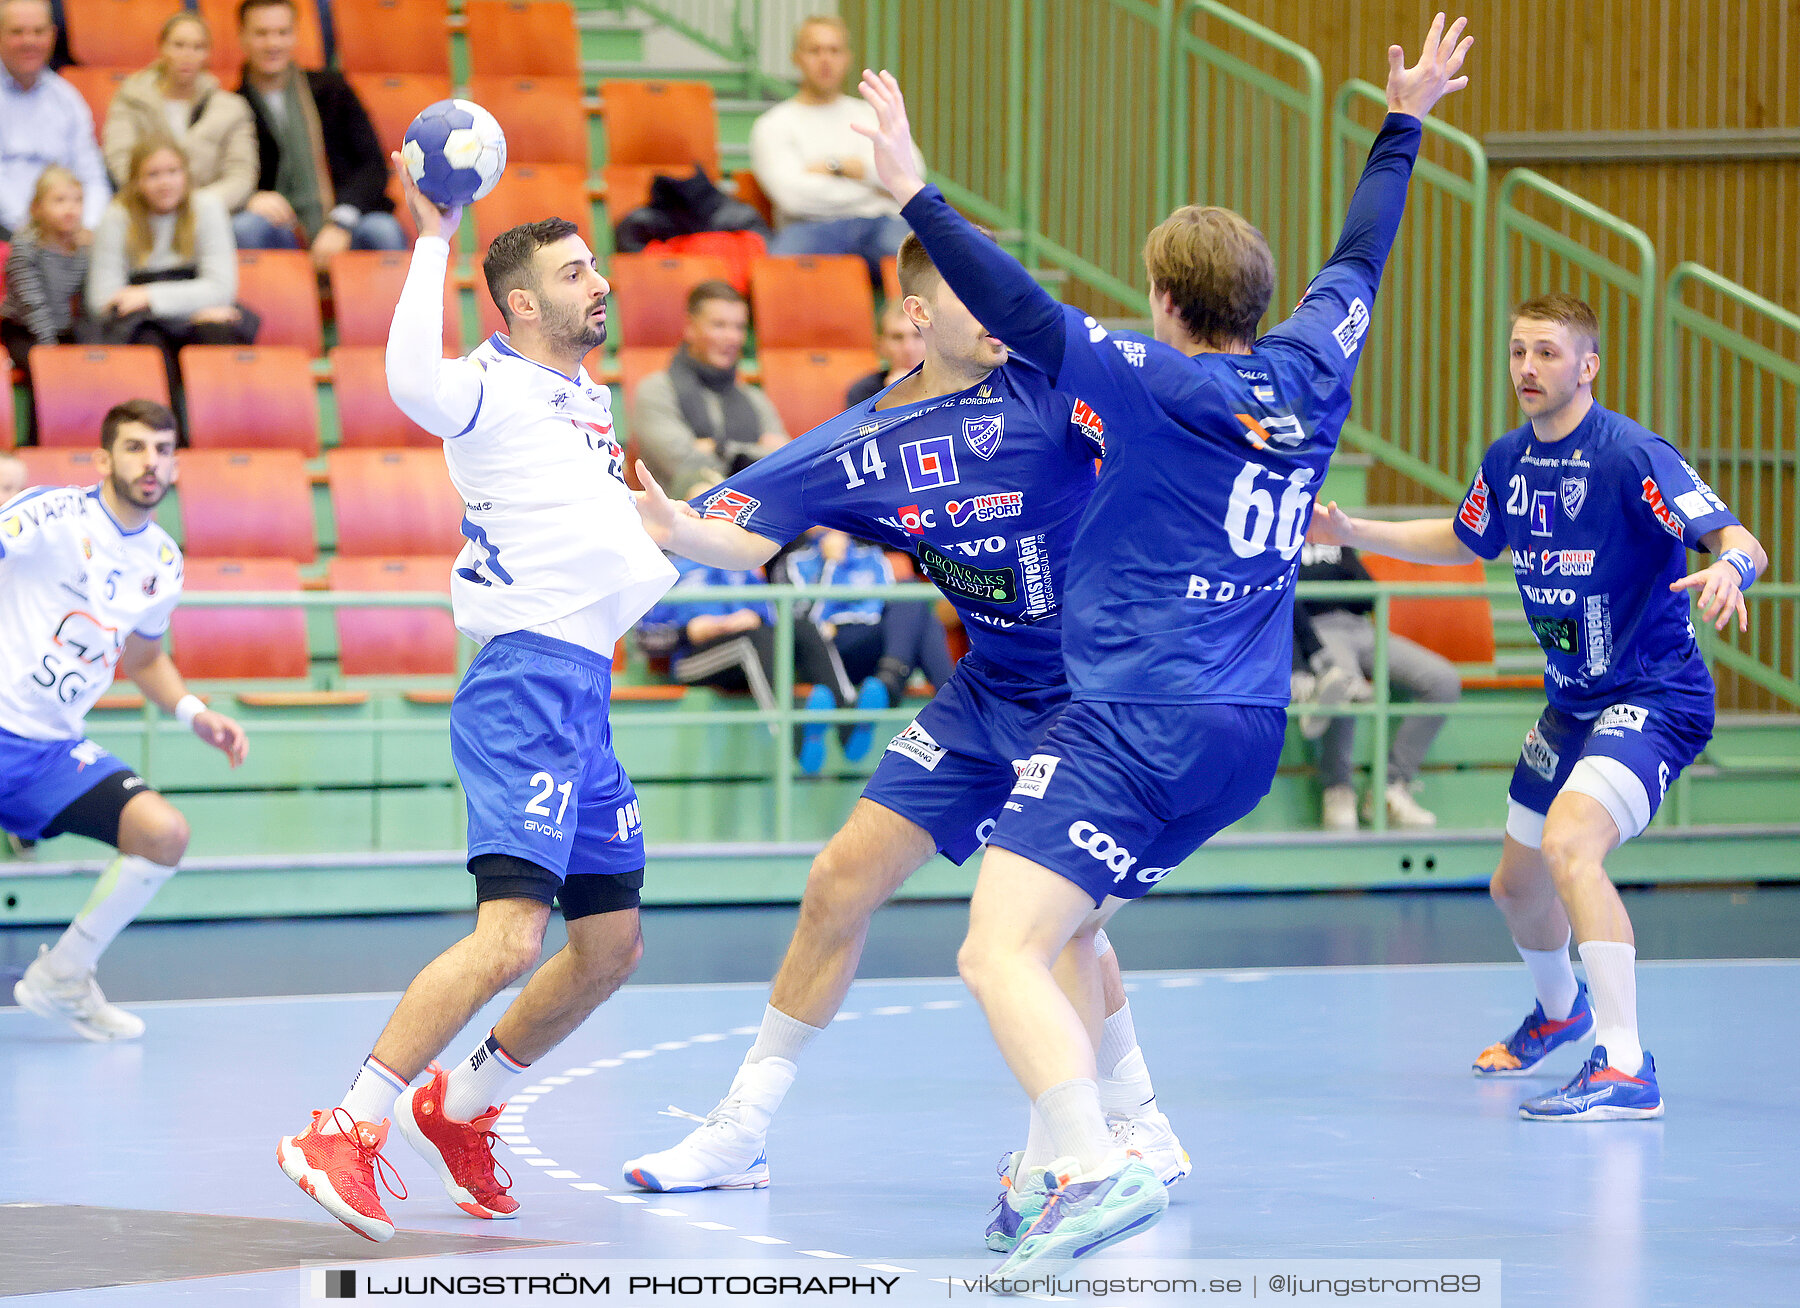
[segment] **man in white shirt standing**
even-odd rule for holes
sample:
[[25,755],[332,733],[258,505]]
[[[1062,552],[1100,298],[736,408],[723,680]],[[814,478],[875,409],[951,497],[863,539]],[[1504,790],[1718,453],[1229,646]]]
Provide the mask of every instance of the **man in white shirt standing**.
[[[474,931],[426,967],[408,989],[341,1103],[278,1146],[282,1171],[349,1228],[376,1242],[394,1234],[374,1183],[390,1115],[434,1168],[457,1205],[475,1218],[510,1218],[520,1207],[495,1177],[491,1129],[516,1074],[554,1048],[630,975],[642,953],[637,914],[645,860],[636,792],[613,753],[607,715],[612,653],[617,640],[673,583],[675,571],[646,533],[623,477],[623,451],[615,436],[608,389],[590,380],[581,362],[604,338],[608,285],[575,225],[557,217],[512,228],[495,238],[484,260],[485,281],[507,325],[464,359],[441,359],[443,285],[460,208],[442,212],[420,195],[403,168],[397,168],[420,235],[386,346],[389,392],[407,417],[442,438],[451,478],[465,502],[464,547],[453,568],[452,601],[458,628],[483,646],[458,687],[451,714],[452,754],[468,805],[468,852],[479,904]],[[568,944],[538,970],[489,1033],[447,1071],[431,1063],[481,1007],[537,964],[553,900],[568,923]]]
[[859,254],[869,262],[872,278],[878,281],[880,260],[895,254],[909,230],[896,205],[874,175],[872,146],[852,129],[853,122],[874,126],[873,112],[859,97],[843,93],[851,61],[847,26],[837,16],[821,15],[805,18],[796,32],[792,58],[802,77],[799,93],[767,110],[752,126],[750,145],[753,173],[774,207],[777,230],[768,247],[770,254]]
[[77,90],[48,67],[57,32],[48,0],[0,0],[0,240],[26,225],[37,176],[50,163],[69,167],[83,185],[83,243],[97,226],[112,193],[96,136],[91,112]]
[[102,421],[97,486],[36,488],[15,496],[0,511],[0,826],[28,840],[78,833],[118,849],[89,899],[54,946],[44,946],[13,990],[18,1004],[41,1017],[69,1022],[83,1037],[100,1042],[136,1038],[144,1032],[143,1020],[107,1002],[93,975],[100,955],[172,875],[188,844],[189,828],[181,813],[124,762],[84,736],[85,716],[119,673],[131,679],[158,708],[180,720],[237,766],[248,753],[243,727],[189,693],[161,642],[182,591],[182,555],[152,517],[174,478],[176,422],[167,408],[144,399],[113,406]]

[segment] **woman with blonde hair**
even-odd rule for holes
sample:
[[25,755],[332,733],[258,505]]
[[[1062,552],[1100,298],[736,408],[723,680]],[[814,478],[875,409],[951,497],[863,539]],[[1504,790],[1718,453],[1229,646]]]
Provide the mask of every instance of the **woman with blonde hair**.
[[156,61],[124,80],[109,107],[101,137],[106,164],[117,186],[126,186],[133,149],[146,140],[169,138],[184,147],[193,189],[217,198],[230,214],[240,210],[256,188],[259,166],[256,130],[248,102],[225,88],[206,67],[212,46],[210,31],[203,17],[192,11],[178,11],[162,25]]
[[171,395],[180,413],[177,353],[184,344],[246,344],[254,337],[255,317],[233,303],[237,281],[236,250],[228,214],[215,195],[191,190],[185,153],[172,140],[151,138],[134,147],[124,181],[95,234],[86,295],[89,311],[97,321],[101,339],[112,344],[145,343],[158,345],[165,352]]

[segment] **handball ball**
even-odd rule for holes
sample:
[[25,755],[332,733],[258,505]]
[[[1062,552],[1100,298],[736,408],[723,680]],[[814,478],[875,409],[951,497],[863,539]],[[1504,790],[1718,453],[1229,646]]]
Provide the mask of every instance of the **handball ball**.
[[402,160],[420,192],[441,208],[465,205],[485,197],[500,180],[506,161],[506,141],[498,121],[478,104],[462,98],[435,102],[419,113],[408,127],[401,151]]

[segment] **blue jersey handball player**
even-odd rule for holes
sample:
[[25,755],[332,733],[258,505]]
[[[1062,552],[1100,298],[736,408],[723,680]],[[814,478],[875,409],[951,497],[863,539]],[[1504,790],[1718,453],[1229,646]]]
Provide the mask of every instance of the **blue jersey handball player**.
[[[1535,984],[1538,1004],[1515,1032],[1478,1055],[1473,1070],[1480,1076],[1525,1076],[1555,1048],[1594,1033],[1593,1053],[1567,1086],[1521,1105],[1527,1119],[1558,1121],[1658,1118],[1664,1110],[1653,1061],[1640,1044],[1636,1011],[1634,935],[1626,910],[1602,863],[1611,850],[1644,831],[1672,781],[1705,747],[1713,727],[1714,689],[1690,624],[1686,591],[1697,591],[1701,615],[1720,629],[1735,614],[1741,630],[1749,625],[1742,594],[1768,562],[1763,548],[1668,441],[1593,401],[1592,385],[1600,366],[1597,318],[1587,303],[1553,293],[1525,302],[1515,312],[1509,348],[1512,385],[1528,421],[1491,445],[1455,518],[1382,523],[1351,518],[1332,504],[1319,513],[1311,537],[1425,563],[1452,564],[1509,553],[1525,612],[1546,656],[1546,711],[1527,735],[1510,787],[1503,853],[1490,887]],[[1577,983],[1567,953],[1572,935],[1587,970],[1587,985]],[[1711,566],[1688,574],[1687,549],[1711,551]]]
[[1469,43],[1439,14],[1414,68],[1389,48],[1388,116],[1372,148],[1337,247],[1291,318],[1259,340],[1254,333],[1273,293],[1273,260],[1263,236],[1238,214],[1209,206],[1180,208],[1148,236],[1145,253],[1155,337],[1115,333],[1047,296],[1023,269],[955,213],[914,167],[904,103],[892,75],[865,73],[861,91],[878,112],[872,134],[879,173],[951,288],[1011,349],[1088,403],[1116,440],[1071,550],[1062,636],[1072,700],[1022,769],[984,855],[959,964],[1004,1055],[1047,1127],[1044,1152],[1026,1156],[1011,1191],[1025,1228],[1002,1275],[1042,1277],[1156,1222],[1168,1198],[1154,1171],[1108,1135],[1094,1079],[1098,981],[1090,962],[1071,1002],[1052,975],[1052,964],[1221,829],[1249,811],[1269,789],[1284,734],[1291,654],[1293,587],[1304,529],[1350,401],[1350,382],[1403,205],[1425,113],[1466,80],[1457,76]]
[[[1106,448],[1100,419],[1077,398],[1052,386],[1041,370],[1013,358],[949,289],[916,237],[907,237],[897,257],[902,304],[924,341],[924,363],[882,391],[748,467],[687,506],[668,501],[646,471],[640,511],[652,536],[675,553],[726,569],[756,566],[816,523],[909,553],[962,614],[972,647],[926,708],[892,741],[847,822],[812,863],[795,931],[754,1041],[725,1098],[682,1142],[624,1163],[628,1182],[657,1192],[769,1185],[766,1143],[772,1119],[794,1078],[800,1052],[833,1020],[853,979],[871,914],[937,851],[960,864],[984,844],[1036,742],[1068,700],[1061,635],[1064,575],[1076,531],[1095,487],[1094,458]],[[1100,1087],[1109,1130],[1144,1156],[1166,1184],[1186,1175],[1189,1161],[1155,1099],[1114,957],[1101,938],[1083,944],[1098,963],[1106,1010],[1099,1049]],[[1017,1215],[1003,1203],[987,1236],[990,1249],[1011,1249]],[[1044,1133],[1034,1118],[1026,1145]]]

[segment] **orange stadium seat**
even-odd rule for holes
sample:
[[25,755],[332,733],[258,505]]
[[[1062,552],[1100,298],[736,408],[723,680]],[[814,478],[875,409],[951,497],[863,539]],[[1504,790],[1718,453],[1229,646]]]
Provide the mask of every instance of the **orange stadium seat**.
[[473,207],[476,242],[476,268],[495,236],[516,225],[555,216],[575,222],[583,237],[592,243],[591,212],[587,197],[585,168],[566,164],[532,164],[509,166],[494,192]]
[[154,346],[99,346],[61,345],[31,347],[28,360],[32,379],[38,445],[90,447],[98,444],[101,419],[113,405],[134,398],[150,398],[166,405],[169,401],[168,376],[161,352]]
[[296,346],[315,356],[323,352],[323,339],[316,273],[309,253],[301,250],[239,250],[238,255],[238,302],[254,310],[261,318],[255,341],[263,346]]
[[878,355],[871,349],[818,350],[766,349],[759,351],[763,388],[779,413],[790,436],[798,436],[844,410],[846,389],[852,382],[879,366]]
[[[238,86],[244,58],[238,39],[239,26],[237,16],[240,0],[198,0],[197,9],[211,29],[212,50],[208,66],[230,89]],[[293,60],[304,69],[322,69],[325,65],[324,43],[315,0],[292,0],[296,12]],[[153,49],[143,62],[155,56]]]
[[[412,119],[429,104],[452,97],[452,86],[448,74],[396,73],[361,73],[348,75],[347,79],[367,112],[378,141],[385,153],[399,149]],[[398,196],[397,185],[391,189],[391,194]]]
[[766,224],[773,228],[775,221],[772,202],[760,186],[751,170],[746,168],[735,173],[733,193],[736,198],[756,209]]
[[442,453],[423,449],[335,449],[327,457],[332,507],[338,530],[337,550],[340,555],[363,556],[400,554],[435,555],[448,561],[464,544],[460,526],[465,506],[450,480]]
[[319,446],[315,391],[308,352],[292,346],[243,347],[187,346],[180,355],[189,421],[189,445],[197,449],[292,449],[308,456],[317,454]]
[[178,487],[186,553],[203,558],[281,558],[310,563],[317,555],[310,480],[301,455],[295,450],[190,450],[181,455]]
[[622,253],[615,256],[604,272],[611,286],[610,307],[616,322],[618,340],[630,348],[659,347],[665,351],[676,346],[682,338],[686,316],[685,301],[690,290],[703,281],[728,279],[729,270],[724,260],[711,256],[662,256],[645,253]]
[[[346,251],[333,257],[328,274],[338,345],[356,347],[385,347],[391,322],[410,264],[409,251]],[[461,297],[452,278],[446,277],[444,292],[444,343],[447,354],[461,354]]]
[[[1453,662],[1492,663],[1495,652],[1492,608],[1486,596],[1450,596],[1440,597],[1393,598],[1390,602],[1390,629],[1433,650]],[[1451,567],[1416,564],[1371,553],[1358,553],[1371,577],[1379,581],[1484,582],[1484,568],[1479,561]]]
[[[304,610],[298,607],[204,608],[189,604],[177,608],[171,620],[172,653],[186,679],[305,678],[310,670]],[[220,591],[300,591],[300,568],[293,560],[276,558],[215,560],[188,558],[184,564],[184,589],[189,592]]]
[[881,274],[884,298],[888,301],[896,301],[903,297],[898,279],[897,256],[890,255],[881,260]]
[[465,5],[467,45],[473,74],[530,77],[580,77],[579,37],[572,6],[559,0],[468,0]]
[[718,129],[712,86],[704,81],[638,81],[616,80],[599,84],[606,131],[606,158],[608,165],[663,164],[677,167],[684,175],[697,163],[719,180]]
[[[414,675],[454,675],[457,670],[457,634],[450,611],[430,608],[397,607],[393,608],[338,608],[335,613],[339,642],[339,668],[344,676]],[[339,557],[332,559],[327,572],[331,590],[341,592],[449,592],[451,559],[437,556]]]
[[505,131],[508,163],[540,163],[576,165],[587,171],[590,161],[588,125],[580,78],[571,77],[522,78],[513,76],[486,75],[469,78],[469,97],[492,113]]
[[810,256],[764,256],[753,265],[750,299],[759,348],[870,349],[875,342],[873,297],[866,264],[857,256],[850,255]]
[[444,0],[332,0],[331,6],[338,63],[344,73],[412,73],[448,76],[451,72],[447,6]]
[[673,350],[670,346],[625,347],[616,354],[616,363],[620,372],[620,384],[617,389],[623,392],[624,405],[628,414],[635,402],[637,387],[645,377],[668,367]]
[[132,66],[70,66],[58,71],[60,75],[80,93],[92,113],[97,134],[103,131],[107,114],[112,100],[122,82],[137,69]]
[[28,485],[38,486],[93,485],[99,480],[96,458],[98,448],[96,431],[95,444],[87,448],[59,447],[22,447],[15,452],[26,464]]
[[141,68],[157,57],[159,30],[168,17],[182,8],[181,0],[63,0],[64,18],[72,57],[81,65],[105,65]]
[[667,164],[609,164],[601,170],[604,201],[608,222],[615,227],[630,211],[648,205],[655,176],[686,174],[692,170]]
[[441,440],[413,424],[394,404],[387,387],[384,348],[368,347],[339,347],[330,352],[341,448],[390,448],[411,447],[439,450]]

